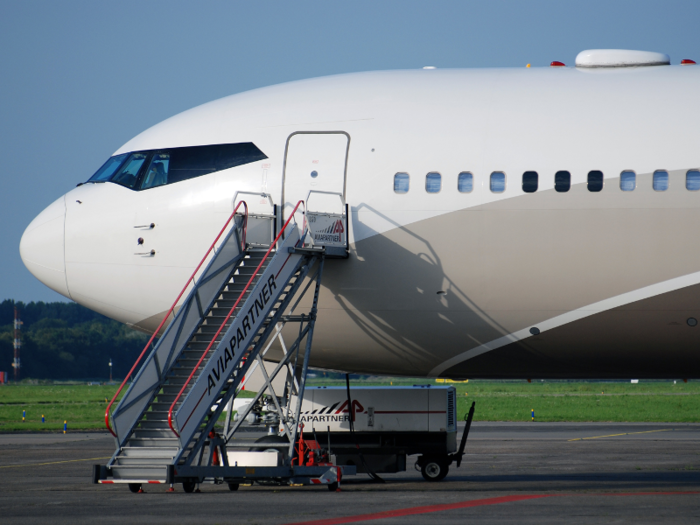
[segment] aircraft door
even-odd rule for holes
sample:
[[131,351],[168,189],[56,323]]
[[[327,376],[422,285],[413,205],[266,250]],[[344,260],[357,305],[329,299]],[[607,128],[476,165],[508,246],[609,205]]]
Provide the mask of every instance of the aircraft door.
[[[288,137],[285,159],[282,202],[284,207],[283,220],[287,219],[299,200],[306,200],[310,190],[339,193],[345,198],[347,157],[350,138],[346,132],[297,132]],[[314,208],[330,208],[322,211],[338,211],[340,200],[338,196],[318,194],[313,196]]]

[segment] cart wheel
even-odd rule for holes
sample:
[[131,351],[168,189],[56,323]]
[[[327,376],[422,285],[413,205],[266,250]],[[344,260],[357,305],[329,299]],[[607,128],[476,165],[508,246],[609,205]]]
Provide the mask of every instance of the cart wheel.
[[189,493],[195,492],[194,491],[196,487],[196,482],[194,481],[186,481],[184,482],[183,483],[183,488],[184,492]]
[[239,488],[239,484],[230,482],[228,485],[230,491],[237,491]]
[[140,483],[130,483],[128,484],[129,490],[133,493],[137,493],[141,490],[141,486],[142,487]]
[[421,466],[421,473],[426,481],[439,481],[445,478],[449,470],[449,466],[448,462],[441,458],[429,458],[424,459],[423,463]]
[[338,489],[338,482],[333,482],[329,484],[328,483],[328,487],[329,491],[334,492]]

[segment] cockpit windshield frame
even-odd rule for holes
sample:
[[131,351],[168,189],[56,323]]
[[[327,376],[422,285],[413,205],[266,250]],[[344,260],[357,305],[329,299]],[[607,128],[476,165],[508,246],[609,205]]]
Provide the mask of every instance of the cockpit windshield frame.
[[137,151],[113,156],[87,181],[93,183],[112,182],[136,191],[145,190],[175,183],[262,160],[269,158],[258,148],[252,142],[244,143],[196,146]]

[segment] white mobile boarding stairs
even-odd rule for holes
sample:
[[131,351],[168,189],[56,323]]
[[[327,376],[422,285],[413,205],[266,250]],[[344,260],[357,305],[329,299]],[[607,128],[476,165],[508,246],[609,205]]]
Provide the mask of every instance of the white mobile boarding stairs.
[[[295,447],[300,430],[299,419],[325,257],[348,258],[347,209],[341,194],[326,194],[340,197],[340,213],[315,213],[303,209],[307,204],[300,200],[276,236],[277,213],[249,215],[245,201],[240,202],[128,374],[105,413],[106,426],[115,437],[117,448],[108,464],[93,466],[94,483],[127,483],[133,492],[140,492],[142,484],[161,483],[182,483],[186,493],[205,480],[228,483],[234,491],[242,481],[337,484],[342,474],[355,474],[355,467],[334,467],[328,461],[319,466],[306,466]],[[259,366],[266,383],[252,402],[269,404],[270,428],[281,428],[273,464],[268,453],[264,464],[251,463],[228,465],[227,447],[249,450],[257,443],[232,440],[247,412],[232,427],[229,409],[223,439],[215,431],[215,423],[243,387],[245,374]],[[292,312],[311,285],[315,283],[312,307],[308,314],[285,315],[307,277],[308,281]],[[275,337],[279,337],[284,355],[272,373],[267,373],[262,358],[270,348]],[[288,349],[279,335],[286,322],[299,322],[299,336]],[[284,393],[273,391],[272,379],[282,371],[286,376]],[[270,232],[262,243],[246,243],[246,232]],[[140,369],[112,414],[111,407],[140,363]],[[173,319],[155,346],[154,339],[168,319]],[[189,287],[189,293],[175,315],[175,306]],[[301,229],[294,217],[303,217]]]

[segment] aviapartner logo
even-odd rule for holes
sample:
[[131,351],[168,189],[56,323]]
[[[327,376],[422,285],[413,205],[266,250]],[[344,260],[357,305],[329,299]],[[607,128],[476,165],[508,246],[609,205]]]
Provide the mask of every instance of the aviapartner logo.
[[[300,418],[302,422],[337,422],[350,421],[350,413],[348,407],[348,401],[335,403],[335,404],[311,411],[303,411]],[[352,405],[353,413],[355,416],[359,413],[364,413],[365,409],[357,400],[353,400]]]

